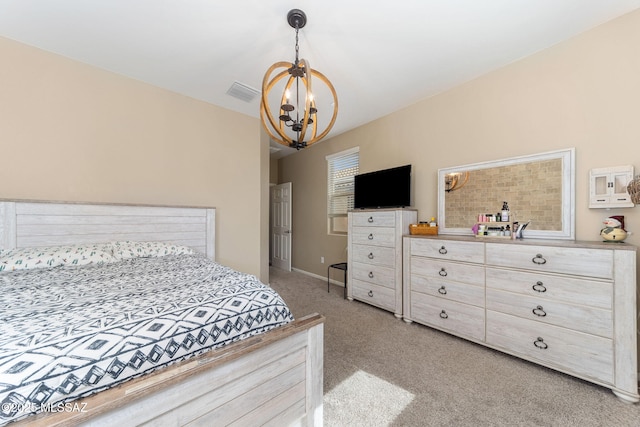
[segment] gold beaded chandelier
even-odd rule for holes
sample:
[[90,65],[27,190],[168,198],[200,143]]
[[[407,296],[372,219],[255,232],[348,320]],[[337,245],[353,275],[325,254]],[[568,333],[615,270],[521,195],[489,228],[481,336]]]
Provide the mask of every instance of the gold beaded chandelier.
[[[290,26],[295,29],[296,36],[295,53],[295,61],[292,63],[284,61],[277,62],[268,69],[263,78],[260,114],[263,127],[272,139],[283,145],[299,149],[309,146],[325,137],[333,126],[337,117],[338,107],[338,101],[336,92],[330,81],[321,73],[311,68],[307,60],[299,58],[298,33],[306,24],[307,20],[305,13],[298,9],[291,9],[287,15],[287,20]],[[318,134],[318,123],[316,101],[312,87],[312,77],[316,78],[327,87],[333,98],[333,113],[329,122],[325,129]],[[287,76],[286,83],[277,86],[283,91],[275,108],[275,115],[269,102],[270,92]]]

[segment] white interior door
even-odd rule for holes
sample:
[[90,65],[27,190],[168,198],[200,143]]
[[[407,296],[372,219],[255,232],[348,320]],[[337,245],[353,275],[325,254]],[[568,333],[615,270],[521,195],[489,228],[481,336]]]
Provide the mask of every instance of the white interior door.
[[271,242],[272,266],[287,271],[291,271],[291,205],[291,183],[285,183],[271,187]]

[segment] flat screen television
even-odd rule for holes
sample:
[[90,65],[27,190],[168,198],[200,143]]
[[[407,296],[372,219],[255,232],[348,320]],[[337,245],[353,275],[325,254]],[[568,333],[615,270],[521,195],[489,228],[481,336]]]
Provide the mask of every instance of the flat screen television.
[[411,186],[411,165],[397,167],[356,175],[354,178],[354,209],[377,208],[404,207],[411,206],[410,194]]

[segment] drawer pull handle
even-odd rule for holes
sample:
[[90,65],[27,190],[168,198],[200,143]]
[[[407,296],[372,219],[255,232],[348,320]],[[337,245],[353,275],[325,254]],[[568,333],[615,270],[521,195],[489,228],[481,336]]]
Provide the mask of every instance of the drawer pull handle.
[[543,310],[543,307],[539,305],[534,309],[532,310],[533,314],[540,317],[544,317],[548,314]]
[[373,278],[374,276],[373,272],[369,272],[368,276],[369,278]]
[[368,220],[369,223],[373,223],[374,221],[373,217],[371,215],[368,219]]
[[368,293],[369,298],[370,297],[373,297],[373,292],[371,289]]
[[439,293],[443,295],[446,295],[447,293],[445,286],[441,286],[438,290]]
[[374,257],[373,253],[370,253],[368,256],[369,259],[374,259]]
[[441,268],[441,269],[438,273],[440,276],[445,277],[447,276],[447,272],[446,272],[445,268]]
[[369,234],[368,238],[369,240],[373,240],[374,237],[372,233],[370,234]]
[[443,254],[447,254],[448,251],[447,250],[444,245],[439,249],[439,253],[445,255]]
[[541,254],[537,254],[533,259],[532,257],[532,261],[534,264],[541,265],[545,264],[547,261]]
[[543,285],[543,282],[539,281],[534,285],[533,284],[532,289],[537,292],[544,293],[542,292],[546,292],[547,288]]
[[544,350],[548,348],[548,344],[545,343],[541,337],[538,337],[533,343],[537,348],[542,349]]
[[442,310],[440,314],[439,315],[442,319],[446,319],[448,318],[448,314],[444,311],[446,310]]

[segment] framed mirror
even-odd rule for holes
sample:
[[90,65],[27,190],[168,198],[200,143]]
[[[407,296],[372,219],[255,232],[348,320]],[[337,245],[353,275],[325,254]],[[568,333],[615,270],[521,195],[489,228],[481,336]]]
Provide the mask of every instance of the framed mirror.
[[439,234],[473,235],[472,228],[478,221],[479,215],[496,214],[501,211],[504,201],[508,203],[510,214],[510,221],[516,221],[522,224],[530,222],[523,233],[524,238],[553,239],[575,239],[575,148],[499,160],[438,169],[438,217]]

